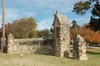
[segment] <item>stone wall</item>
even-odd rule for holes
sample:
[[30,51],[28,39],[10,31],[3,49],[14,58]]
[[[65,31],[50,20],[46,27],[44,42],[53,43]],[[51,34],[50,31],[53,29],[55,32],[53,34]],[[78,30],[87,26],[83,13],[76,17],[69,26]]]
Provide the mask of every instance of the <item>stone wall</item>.
[[43,38],[39,38],[25,39],[13,39],[13,36],[11,35],[9,35],[8,42],[8,53],[33,53],[42,54],[46,54],[53,55],[54,54],[53,51],[54,51],[53,44],[52,40],[48,39],[49,40],[44,40]]

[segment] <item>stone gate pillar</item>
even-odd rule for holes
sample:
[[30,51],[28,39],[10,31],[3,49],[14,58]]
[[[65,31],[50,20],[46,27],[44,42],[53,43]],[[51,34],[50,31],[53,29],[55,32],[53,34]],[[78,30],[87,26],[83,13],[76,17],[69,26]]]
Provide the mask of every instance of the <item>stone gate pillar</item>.
[[78,47],[79,59],[80,60],[88,60],[87,54],[86,53],[87,49],[85,40],[84,39],[84,38],[79,35],[77,35]]
[[66,56],[69,57],[70,53],[69,55],[70,51],[69,47],[70,43],[70,22],[69,22],[67,17],[61,14],[57,11],[55,15],[54,16],[54,20],[53,24],[54,30],[54,35],[55,49],[55,55],[58,56],[62,57]]
[[12,34],[11,32],[8,36],[8,53],[14,53],[15,48],[14,45],[14,39]]

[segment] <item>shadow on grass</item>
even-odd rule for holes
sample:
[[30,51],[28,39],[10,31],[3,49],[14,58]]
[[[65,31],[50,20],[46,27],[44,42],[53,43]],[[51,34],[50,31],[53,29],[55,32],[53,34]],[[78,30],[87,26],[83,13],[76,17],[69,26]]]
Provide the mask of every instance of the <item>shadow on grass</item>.
[[100,55],[100,52],[89,52],[91,51],[87,52],[88,54],[99,55]]

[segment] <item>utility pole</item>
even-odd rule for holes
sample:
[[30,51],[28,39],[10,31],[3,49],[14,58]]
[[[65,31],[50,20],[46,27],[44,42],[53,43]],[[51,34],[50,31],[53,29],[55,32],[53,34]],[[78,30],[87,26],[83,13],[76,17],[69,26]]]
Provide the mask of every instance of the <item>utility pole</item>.
[[3,52],[5,45],[5,39],[6,41],[5,36],[5,11],[4,4],[5,6],[4,1],[5,0],[2,0],[2,32],[1,45],[1,52]]

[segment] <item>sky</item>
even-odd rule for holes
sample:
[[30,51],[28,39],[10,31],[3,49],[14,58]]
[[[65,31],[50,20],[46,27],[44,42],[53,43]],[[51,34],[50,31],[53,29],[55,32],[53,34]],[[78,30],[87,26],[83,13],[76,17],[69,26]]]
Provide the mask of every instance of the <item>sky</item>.
[[[5,22],[8,23],[13,22],[14,20],[26,17],[31,17],[35,18],[36,21],[38,25],[37,30],[42,30],[46,28],[50,29],[52,26],[54,18],[54,15],[57,9],[61,14],[62,14],[66,16],[67,18],[68,16],[69,21],[72,22],[74,20],[76,20],[79,25],[83,25],[85,23],[89,23],[90,18],[91,14],[89,10],[85,15],[80,16],[82,15],[76,15],[76,13],[72,12],[74,4],[77,2],[82,1],[86,1],[84,0],[5,0]],[[2,8],[1,4],[2,0],[0,0],[0,25],[1,27],[2,19]]]

